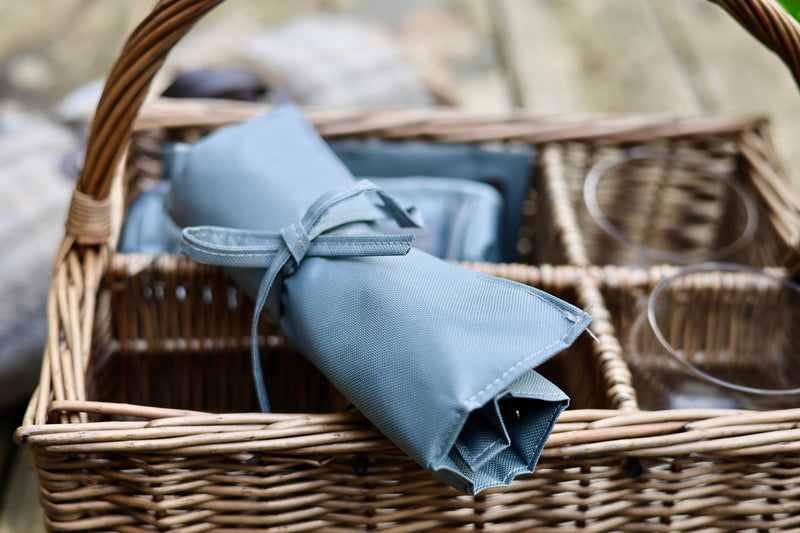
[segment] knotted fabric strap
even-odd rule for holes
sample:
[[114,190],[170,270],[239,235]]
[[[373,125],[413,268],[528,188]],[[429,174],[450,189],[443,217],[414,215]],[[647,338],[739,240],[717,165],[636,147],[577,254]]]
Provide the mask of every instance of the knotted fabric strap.
[[200,263],[239,268],[267,268],[259,287],[251,331],[251,355],[256,390],[260,408],[264,412],[270,412],[270,407],[260,359],[258,339],[258,321],[264,307],[272,293],[276,310],[279,296],[272,290],[280,274],[287,275],[297,268],[304,257],[344,257],[406,255],[414,241],[413,234],[390,235],[382,234],[347,235],[320,235],[324,231],[354,220],[342,220],[340,216],[334,221],[326,220],[325,216],[333,207],[367,192],[375,192],[381,197],[386,211],[402,227],[420,227],[419,223],[387,193],[367,180],[362,180],[346,190],[326,193],[310,206],[300,222],[284,227],[279,233],[210,226],[187,227],[183,230],[182,251],[187,257]]

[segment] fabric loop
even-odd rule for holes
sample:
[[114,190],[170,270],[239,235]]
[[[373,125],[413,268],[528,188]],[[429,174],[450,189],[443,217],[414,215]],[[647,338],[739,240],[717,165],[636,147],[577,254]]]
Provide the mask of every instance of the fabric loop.
[[97,199],[81,191],[76,186],[72,196],[65,225],[67,233],[75,237],[76,241],[81,244],[107,244],[111,231],[111,202],[109,198]]
[[368,192],[374,192],[380,197],[388,214],[397,222],[400,227],[422,227],[421,221],[404,209],[396,199],[379,187],[368,180],[358,180],[355,185],[339,192],[330,192],[323,195],[309,207],[301,222],[302,226],[307,228],[310,236],[315,236],[313,228],[318,228],[324,216],[329,210],[346,201]]
[[302,225],[292,224],[280,231],[285,245],[291,254],[297,266],[306,254],[310,245],[310,240]]
[[188,257],[201,263],[240,268],[266,268],[257,294],[251,333],[251,354],[255,385],[260,408],[264,412],[270,412],[270,407],[262,370],[258,342],[258,322],[263,309],[267,306],[271,316],[278,320],[280,281],[281,275],[288,275],[299,266],[304,257],[350,257],[404,255],[408,253],[414,241],[414,234],[385,235],[381,234],[349,235],[320,235],[325,230],[324,217],[333,207],[367,192],[375,192],[380,196],[389,214],[403,227],[419,227],[419,222],[390,195],[366,179],[347,189],[324,194],[308,208],[301,221],[282,228],[279,233],[209,226],[186,227],[182,235],[182,252]]

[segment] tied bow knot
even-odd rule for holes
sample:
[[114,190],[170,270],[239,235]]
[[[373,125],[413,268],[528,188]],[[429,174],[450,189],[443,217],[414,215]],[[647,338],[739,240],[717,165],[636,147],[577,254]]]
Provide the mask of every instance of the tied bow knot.
[[327,221],[325,216],[334,207],[367,192],[375,192],[381,197],[385,211],[403,227],[421,227],[419,223],[390,195],[367,180],[361,180],[351,187],[342,191],[326,193],[310,206],[300,222],[291,224],[277,232],[270,232],[211,226],[188,227],[183,230],[182,251],[187,257],[201,263],[238,268],[265,268],[266,272],[260,284],[255,303],[255,309],[251,332],[251,356],[256,390],[260,408],[264,412],[270,412],[270,407],[260,361],[258,341],[258,320],[265,305],[270,302],[269,308],[273,317],[278,318],[279,299],[276,281],[282,275],[290,275],[301,263],[305,257],[349,257],[406,255],[414,241],[414,234],[323,235],[325,231],[357,220],[336,219]]

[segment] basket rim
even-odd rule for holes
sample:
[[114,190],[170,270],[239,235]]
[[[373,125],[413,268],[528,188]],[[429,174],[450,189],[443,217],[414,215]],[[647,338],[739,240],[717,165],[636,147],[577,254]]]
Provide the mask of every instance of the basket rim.
[[[743,132],[768,127],[770,119],[763,113],[700,112],[693,114],[655,112],[623,113],[581,112],[546,113],[517,108],[494,112],[478,111],[442,106],[427,107],[389,107],[328,109],[302,108],[302,112],[324,138],[379,135],[387,140],[401,140],[411,138],[425,138],[432,141],[450,143],[517,141],[529,144],[575,141],[600,144],[642,143],[675,138],[697,139],[741,136]],[[274,108],[273,104],[229,100],[168,98],[159,96],[146,100],[133,124],[133,133],[139,133],[152,129],[172,129],[193,128],[214,129],[259,116]]]
[[[254,454],[279,450],[281,454],[316,456],[335,453],[377,452],[395,454],[402,453],[358,412],[319,414],[249,413],[210,413],[102,402],[63,400],[53,402],[53,409],[67,413],[92,413],[125,415],[137,420],[51,424],[36,424],[18,427],[14,435],[15,443],[26,445],[38,454],[112,453],[132,453],[191,456],[215,454]],[[800,451],[800,430],[796,426],[800,408],[771,411],[753,411],[728,409],[692,408],[655,411],[624,411],[616,409],[585,409],[564,411],[559,417],[543,451],[542,458],[587,457],[612,454],[633,457],[664,457],[692,454],[741,457]]]

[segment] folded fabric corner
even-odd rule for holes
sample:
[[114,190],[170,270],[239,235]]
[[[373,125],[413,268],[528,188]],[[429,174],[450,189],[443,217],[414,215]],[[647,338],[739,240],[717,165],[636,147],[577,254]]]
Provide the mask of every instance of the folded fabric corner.
[[489,488],[509,485],[517,475],[533,473],[546,440],[551,432],[557,418],[569,403],[568,397],[557,387],[537,373],[531,370],[512,383],[503,395],[493,398],[488,404],[470,413],[452,448],[439,464],[431,469],[438,478],[466,493],[474,494]]

